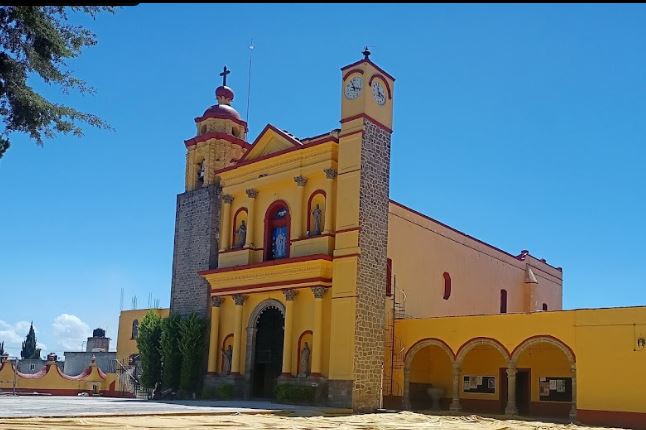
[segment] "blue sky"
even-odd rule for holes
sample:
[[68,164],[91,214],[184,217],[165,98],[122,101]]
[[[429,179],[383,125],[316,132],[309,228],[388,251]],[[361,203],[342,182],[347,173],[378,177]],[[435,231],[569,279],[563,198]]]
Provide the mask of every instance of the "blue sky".
[[76,350],[93,327],[106,327],[115,348],[121,288],[127,309],[136,295],[139,307],[147,307],[150,293],[167,307],[169,298],[176,195],[184,189],[184,140],[194,135],[194,118],[215,102],[214,93],[224,63],[232,70],[228,84],[237,92],[233,107],[246,114],[249,41],[254,40],[249,136],[253,139],[268,122],[304,138],[339,127],[341,67],[359,59],[364,44],[371,46],[373,60],[396,78],[391,178],[391,198],[514,254],[523,249],[564,269],[564,308],[643,305],[646,270],[645,188],[646,130],[646,6],[634,5],[141,5],[91,20],[78,18],[96,33],[99,43],[70,63],[71,69],[97,89],[95,96],[64,95],[45,87],[46,95],[102,116],[117,131],[87,130],[84,139],[61,135],[41,148],[18,134],[0,164],[0,338],[16,354],[32,319],[46,351]]

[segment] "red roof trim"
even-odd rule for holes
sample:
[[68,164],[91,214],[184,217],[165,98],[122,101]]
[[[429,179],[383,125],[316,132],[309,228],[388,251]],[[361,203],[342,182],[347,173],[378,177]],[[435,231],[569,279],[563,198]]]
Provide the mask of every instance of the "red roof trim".
[[391,129],[382,123],[368,115],[364,113],[361,113],[356,115],[341,119],[340,121],[341,123],[345,123],[356,119],[361,118],[367,119],[374,123],[381,128],[386,131],[390,133],[392,133],[392,129]]
[[374,67],[379,71],[389,78],[393,81],[395,81],[395,78],[373,62],[371,60],[367,59],[361,59],[361,60],[341,68],[342,71],[355,66],[361,64],[365,62],[372,65]]
[[197,272],[202,276],[209,275],[209,274],[243,270],[251,269],[260,267],[264,267],[287,264],[298,262],[317,260],[321,260],[332,261],[332,256],[325,254],[316,254],[312,255],[282,259],[265,261],[260,263],[256,263],[245,265],[214,269]]
[[360,69],[357,68],[349,70],[347,73],[344,74],[343,78],[344,82],[351,74],[356,73],[364,74],[364,71]]
[[211,114],[207,114],[200,117],[195,117],[194,119],[195,123],[198,123],[211,118],[221,119],[225,119],[230,120],[236,123],[245,127],[245,130],[248,130],[248,126],[246,122],[243,120],[234,118],[228,115],[223,115],[225,114],[219,115],[220,114],[209,113]]
[[[238,164],[246,161],[248,155],[253,149],[263,136],[270,130],[271,130],[282,136],[284,138],[295,147],[298,148],[302,146],[302,143],[292,137],[281,130],[270,124],[267,124],[265,127],[256,138],[252,144],[251,150],[246,152],[239,160]],[[283,152],[282,150],[278,153]],[[267,155],[272,155],[271,153]]]
[[[391,199],[389,201],[393,204],[431,221],[440,225],[450,230],[463,236],[473,240],[494,250],[500,252],[517,260],[521,261],[520,256],[515,256],[503,250],[483,241],[476,238],[448,225],[429,216],[415,210]],[[557,270],[557,268],[545,262],[542,263]]]
[[186,147],[192,146],[210,139],[221,139],[240,146],[244,149],[250,149],[250,144],[243,140],[234,136],[221,132],[209,132],[184,141]]

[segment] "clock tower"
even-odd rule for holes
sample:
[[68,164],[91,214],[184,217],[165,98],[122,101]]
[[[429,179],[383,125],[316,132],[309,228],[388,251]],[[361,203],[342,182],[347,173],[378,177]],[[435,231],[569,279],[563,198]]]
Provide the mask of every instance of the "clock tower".
[[351,407],[356,411],[373,411],[380,407],[384,352],[385,297],[387,281],[387,254],[390,156],[394,78],[370,60],[370,52],[366,47],[363,59],[342,68],[341,109],[341,130],[339,137],[337,200],[344,203],[336,206],[336,230],[331,308],[330,365],[328,384],[328,401],[335,406]]

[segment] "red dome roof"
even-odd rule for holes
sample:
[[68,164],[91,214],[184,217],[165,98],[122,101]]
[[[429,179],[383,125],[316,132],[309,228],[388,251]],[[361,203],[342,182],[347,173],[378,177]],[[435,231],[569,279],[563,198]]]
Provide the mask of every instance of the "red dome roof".
[[223,97],[229,101],[232,101],[234,98],[234,93],[232,89],[226,86],[221,86],[216,89],[216,98]]
[[219,104],[212,106],[205,111],[203,115],[200,119],[213,118],[232,119],[239,120],[241,119],[239,113],[235,109],[228,105]]

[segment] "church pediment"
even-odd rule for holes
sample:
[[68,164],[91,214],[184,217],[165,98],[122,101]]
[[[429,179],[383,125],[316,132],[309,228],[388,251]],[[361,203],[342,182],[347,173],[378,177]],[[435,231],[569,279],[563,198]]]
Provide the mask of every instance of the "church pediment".
[[265,157],[272,154],[282,152],[293,149],[302,147],[302,143],[300,142],[292,136],[283,131],[278,129],[272,125],[268,124],[259,135],[254,142],[251,148],[239,162],[251,161],[256,159]]

